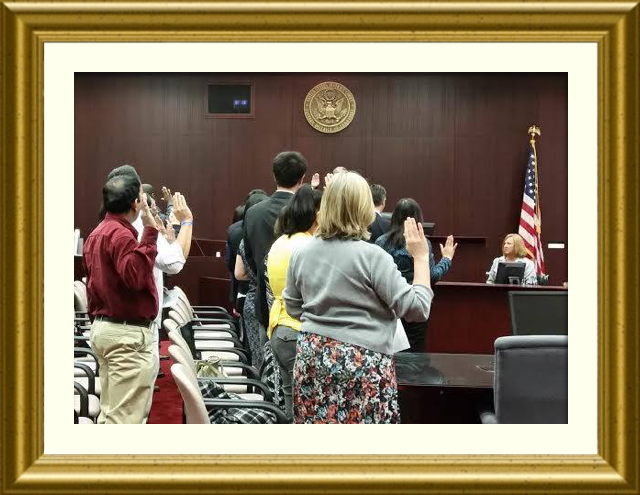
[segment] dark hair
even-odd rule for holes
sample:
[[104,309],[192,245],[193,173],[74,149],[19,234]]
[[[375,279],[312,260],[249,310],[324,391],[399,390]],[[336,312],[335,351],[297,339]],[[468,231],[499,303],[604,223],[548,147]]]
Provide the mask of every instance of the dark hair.
[[382,185],[378,184],[373,184],[370,186],[372,195],[374,206],[377,207],[381,206],[384,201],[386,201],[386,190]]
[[233,216],[232,223],[235,223],[243,220],[245,211],[245,205],[240,205],[235,208]]
[[286,235],[290,236],[297,233],[309,231],[314,222],[321,203],[322,192],[314,189],[309,185],[305,184],[296,192],[291,200],[286,206],[282,208],[274,227],[275,236]]
[[[121,166],[114,169],[108,174],[107,178],[107,182],[112,179],[116,177],[126,176],[130,176],[135,178],[139,181],[141,181],[134,167],[127,164]],[[100,221],[104,220],[107,211],[103,201],[100,206],[98,217]]]
[[103,203],[106,211],[111,213],[118,214],[129,212],[132,208],[133,204],[139,197],[140,185],[140,181],[135,177],[126,173],[125,175],[117,176],[107,181],[103,188]]
[[305,174],[307,169],[307,162],[303,155],[298,152],[292,151],[286,151],[278,154],[273,161],[273,174],[278,186],[290,188],[298,184]]
[[418,222],[423,222],[423,216],[422,211],[418,203],[411,198],[402,198],[396,205],[391,219],[386,246],[390,248],[398,248],[404,246],[404,221],[409,217],[413,218]]
[[107,182],[113,178],[120,176],[129,175],[133,176],[140,182],[140,178],[135,168],[129,164],[125,164],[114,169],[108,174],[107,178]]
[[247,201],[252,195],[257,194],[267,195],[266,191],[265,191],[262,189],[254,189],[250,191],[247,196]]
[[147,194],[148,197],[152,196],[154,193],[154,189],[152,185],[144,183],[143,185],[142,183],[142,189],[145,194]]
[[245,206],[244,213],[245,217],[248,210],[253,206],[269,198],[268,197],[268,196],[263,194],[257,193],[251,196],[247,201],[246,205]]

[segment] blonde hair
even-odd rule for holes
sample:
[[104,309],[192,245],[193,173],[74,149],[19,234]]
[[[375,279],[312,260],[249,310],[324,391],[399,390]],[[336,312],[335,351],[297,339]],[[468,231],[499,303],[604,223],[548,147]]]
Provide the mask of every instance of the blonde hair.
[[370,188],[366,180],[357,173],[347,171],[335,175],[323,194],[318,219],[318,229],[316,235],[324,240],[334,238],[356,240],[368,240],[370,236],[368,228],[375,219],[374,207]]
[[526,257],[527,254],[523,239],[520,235],[515,233],[511,233],[506,235],[502,242],[501,247],[501,251],[504,256],[504,244],[508,238],[513,238],[514,245],[516,257],[521,258]]

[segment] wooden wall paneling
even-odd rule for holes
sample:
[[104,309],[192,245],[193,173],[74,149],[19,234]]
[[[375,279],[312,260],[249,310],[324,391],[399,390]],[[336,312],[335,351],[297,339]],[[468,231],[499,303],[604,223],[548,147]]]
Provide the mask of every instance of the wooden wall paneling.
[[[481,281],[491,260],[498,254],[501,236],[517,228],[526,160],[527,127],[536,122],[543,131],[538,143],[544,241],[567,241],[567,74],[110,74],[77,74],[75,80],[75,220],[84,238],[95,227],[103,180],[111,169],[127,161],[137,167],[143,179],[159,189],[164,184],[187,195],[196,219],[195,233],[198,238],[224,239],[235,206],[244,201],[249,190],[260,187],[270,193],[275,189],[270,166],[277,151],[298,149],[309,159],[309,177],[317,170],[323,175],[339,164],[359,171],[366,177],[387,187],[389,212],[400,197],[413,196],[421,205],[427,218],[437,222],[436,233],[486,237],[486,244],[475,243],[459,251],[447,280]],[[357,115],[349,127],[336,135],[323,135],[307,124],[302,109],[305,95],[317,82],[336,80],[350,88],[357,100]],[[254,83],[254,119],[204,119],[205,87],[209,80],[249,80]],[[545,250],[547,264],[553,283],[566,281],[567,251]]]
[[[542,214],[542,229],[546,269],[552,284],[560,285],[567,280],[568,270],[567,263],[568,249],[568,107],[567,78],[547,77],[540,83],[546,97],[540,99],[540,117],[542,133],[537,144],[540,191]],[[565,250],[546,249],[549,241],[565,242]]]

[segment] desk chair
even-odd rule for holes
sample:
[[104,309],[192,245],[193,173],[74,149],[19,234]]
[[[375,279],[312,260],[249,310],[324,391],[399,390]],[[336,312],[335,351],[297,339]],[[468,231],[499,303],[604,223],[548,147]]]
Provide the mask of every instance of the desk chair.
[[508,296],[512,335],[568,335],[568,291],[551,291],[537,290],[535,291],[509,291]]
[[494,412],[481,412],[481,422],[487,424],[497,423],[508,424],[560,424],[568,422],[568,337],[552,335],[502,336],[495,341]]

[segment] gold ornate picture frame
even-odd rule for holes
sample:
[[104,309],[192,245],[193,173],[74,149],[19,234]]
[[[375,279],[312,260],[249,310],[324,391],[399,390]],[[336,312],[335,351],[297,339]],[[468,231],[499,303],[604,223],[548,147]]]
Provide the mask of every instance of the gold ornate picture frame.
[[[1,372],[2,436],[0,440],[3,467],[0,488],[3,493],[218,493],[298,493],[308,491],[327,493],[444,493],[640,493],[639,336],[638,262],[640,138],[640,3],[632,2],[275,2],[46,2],[19,1],[1,3],[2,156],[0,209],[2,217],[1,294]],[[44,456],[43,406],[43,271],[44,259],[43,66],[45,41],[322,41],[330,30],[334,41],[485,41],[596,42],[599,48],[598,185],[598,455],[565,456],[249,456]]]

